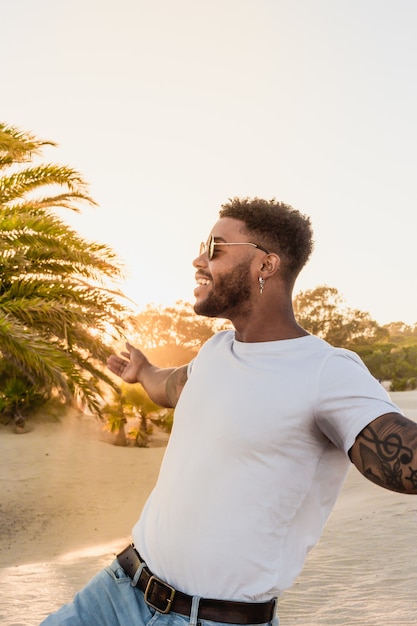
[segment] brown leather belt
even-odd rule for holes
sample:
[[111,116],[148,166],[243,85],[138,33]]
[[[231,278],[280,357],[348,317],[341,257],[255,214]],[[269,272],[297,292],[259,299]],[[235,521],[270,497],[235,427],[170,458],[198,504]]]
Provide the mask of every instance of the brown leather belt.
[[[172,611],[183,615],[190,616],[193,597],[177,590],[152,574],[134,547],[130,545],[117,556],[118,563],[129,577],[134,581],[139,568],[143,566],[135,586],[142,590],[147,604],[163,614]],[[202,598],[199,602],[198,618],[231,624],[262,624],[273,620],[276,601],[272,600],[267,602],[255,603],[228,601]]]

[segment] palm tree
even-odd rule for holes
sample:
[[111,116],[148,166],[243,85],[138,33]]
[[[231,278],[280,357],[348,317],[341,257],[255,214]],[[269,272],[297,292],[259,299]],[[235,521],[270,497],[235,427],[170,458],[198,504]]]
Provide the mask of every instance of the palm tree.
[[56,215],[56,209],[68,209],[80,213],[80,205],[95,205],[87,192],[87,186],[81,175],[69,167],[52,164],[33,163],[33,158],[41,155],[43,146],[56,146],[54,142],[41,140],[28,133],[0,122],[0,408],[14,415],[17,404],[1,391],[17,379],[27,389],[33,388],[45,399],[57,394],[64,402],[79,400],[95,414],[100,414],[102,383],[116,386],[105,372],[103,365],[110,351],[107,341],[115,339],[122,328],[126,307],[120,289],[110,289],[110,282],[122,278],[121,264],[112,249],[104,244],[84,240]]
[[173,416],[173,410],[168,411],[155,403],[151,399],[141,384],[137,383],[133,385],[122,382],[120,389],[113,392],[113,397],[103,408],[103,413],[107,420],[107,424],[110,432],[117,434],[114,440],[115,445],[127,445],[128,441],[126,436],[125,427],[128,421],[133,419],[138,421],[138,426],[131,429],[128,434],[130,441],[134,440],[136,446],[141,447],[147,447],[149,442],[149,437],[152,431],[153,424],[163,429],[167,432],[171,431]]

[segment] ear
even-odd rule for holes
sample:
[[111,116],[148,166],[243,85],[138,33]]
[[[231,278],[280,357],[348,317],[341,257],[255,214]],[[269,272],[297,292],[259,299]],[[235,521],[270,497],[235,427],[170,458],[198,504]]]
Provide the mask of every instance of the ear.
[[277,254],[273,253],[269,253],[264,259],[262,265],[260,269],[264,278],[270,277],[280,270],[281,263],[281,259]]

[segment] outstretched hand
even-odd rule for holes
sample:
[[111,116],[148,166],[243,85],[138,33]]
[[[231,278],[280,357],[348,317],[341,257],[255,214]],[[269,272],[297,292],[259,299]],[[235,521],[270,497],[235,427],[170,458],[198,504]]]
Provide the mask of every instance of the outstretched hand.
[[140,371],[144,364],[148,362],[144,354],[138,349],[126,342],[126,352],[121,352],[121,356],[113,354],[108,358],[107,363],[109,370],[124,380],[125,382],[134,384],[135,383],[140,382]]

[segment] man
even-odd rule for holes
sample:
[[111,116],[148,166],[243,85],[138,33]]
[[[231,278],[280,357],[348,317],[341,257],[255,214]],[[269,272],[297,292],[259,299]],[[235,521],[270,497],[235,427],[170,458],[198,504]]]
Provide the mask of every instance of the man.
[[292,296],[295,280],[312,252],[312,233],[309,218],[281,202],[236,198],[224,205],[206,244],[202,244],[194,265],[196,269],[195,310],[198,314],[231,320],[235,330],[218,332],[201,349],[197,357],[188,366],[161,369],[150,363],[143,353],[129,344],[121,357],[114,355],[108,361],[109,369],[128,383],[140,382],[158,405],[176,408],[174,425],[157,483],[132,531],[134,547],[126,547],[110,567],[97,575],[71,603],[46,620],[45,625],[142,625],[155,620],[162,626],[196,624],[207,620],[225,624],[277,624],[276,599],[301,571],[306,555],[318,540],[352,461],[364,476],[383,487],[403,493],[417,493],[417,425],[403,416],[355,353],[333,347],[302,329],[293,314]]

